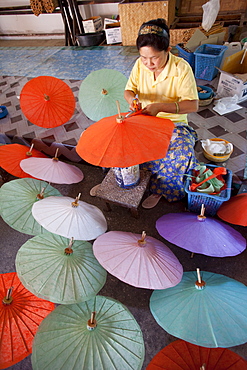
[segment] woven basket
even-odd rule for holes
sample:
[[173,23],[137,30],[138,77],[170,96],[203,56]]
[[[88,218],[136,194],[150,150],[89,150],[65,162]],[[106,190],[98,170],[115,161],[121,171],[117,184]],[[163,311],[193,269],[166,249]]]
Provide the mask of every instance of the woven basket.
[[36,16],[38,16],[44,12],[51,13],[59,6],[58,0],[30,0],[30,6],[33,12]]
[[180,43],[186,43],[191,37],[194,33],[196,29],[197,28],[190,28],[186,29],[171,29],[169,30],[170,36],[170,46],[175,46]]
[[[233,151],[233,148],[231,152],[226,155],[222,156],[216,156],[209,154],[203,147],[203,154],[207,159],[216,163],[219,163],[224,162],[229,159]],[[223,139],[217,138],[212,138],[211,141],[223,141],[227,144],[229,143],[228,141]]]
[[161,18],[165,18],[168,26],[174,21],[175,15],[175,0],[164,1],[136,2],[128,2],[125,0],[123,2],[119,3],[118,8],[120,19],[122,38],[122,45],[127,46],[136,45],[136,40],[140,26],[144,23],[152,19]]

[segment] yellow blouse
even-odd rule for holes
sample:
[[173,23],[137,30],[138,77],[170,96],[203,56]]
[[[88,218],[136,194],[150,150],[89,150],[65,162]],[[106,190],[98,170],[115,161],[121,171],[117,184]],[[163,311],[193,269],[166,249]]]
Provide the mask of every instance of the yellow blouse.
[[[189,64],[185,60],[170,53],[168,62],[161,73],[159,75],[155,81],[154,77],[154,73],[152,72],[142,63],[139,57],[132,70],[125,89],[130,90],[137,94],[139,100],[142,104],[142,108],[151,103],[173,102],[177,102],[185,100],[194,100],[198,99],[198,95],[196,83],[193,72]],[[166,118],[170,119],[174,122],[182,122],[187,123],[187,114],[175,114],[163,112],[159,112],[157,117]]]

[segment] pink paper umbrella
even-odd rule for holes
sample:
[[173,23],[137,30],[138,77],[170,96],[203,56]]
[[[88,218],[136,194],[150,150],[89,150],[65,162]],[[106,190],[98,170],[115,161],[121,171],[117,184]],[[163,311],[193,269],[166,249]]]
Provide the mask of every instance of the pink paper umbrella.
[[27,160],[25,159],[20,162],[20,166],[23,171],[36,178],[49,182],[59,184],[71,184],[80,182],[84,177],[82,171],[76,166],[59,161],[57,156],[58,148],[53,158],[30,158]]
[[246,247],[246,240],[241,234],[227,224],[209,217],[205,218],[204,211],[199,216],[191,213],[170,213],[163,216],[156,221],[156,228],[161,236],[170,242],[182,248],[192,252],[217,257],[224,257],[237,255],[244,251]]
[[164,289],[175,286],[181,281],[183,273],[183,269],[181,264],[171,250],[162,242],[147,235],[143,231],[142,235],[129,232],[115,231],[110,231],[98,237],[93,244],[94,255],[102,266],[110,273],[130,285],[137,287],[151,289]]

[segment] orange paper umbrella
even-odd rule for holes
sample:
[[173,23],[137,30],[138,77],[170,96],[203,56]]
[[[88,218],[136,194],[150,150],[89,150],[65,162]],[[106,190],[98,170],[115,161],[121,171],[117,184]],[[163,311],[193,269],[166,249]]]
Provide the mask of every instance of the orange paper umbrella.
[[135,113],[127,118],[120,116],[120,114],[104,118],[93,124],[82,133],[76,148],[77,153],[86,161],[94,165],[105,167],[128,167],[143,163],[147,161],[156,160],[165,157],[166,155],[174,127],[174,124],[168,119],[164,119],[156,117],[144,115],[140,113]]
[[29,175],[22,170],[20,166],[21,160],[33,157],[47,158],[47,156],[39,151],[33,148],[33,144],[30,148],[26,146],[18,144],[7,144],[0,147],[0,167],[1,167],[10,174],[16,177],[23,178],[30,177],[28,178],[33,178],[33,176]]
[[24,114],[29,121],[35,125],[47,128],[51,128],[59,126],[67,122],[71,118],[74,113],[75,107],[75,99],[71,88],[64,82],[57,78],[49,76],[41,76],[32,79],[25,84],[20,95],[20,105]]
[[202,347],[180,340],[176,340],[161,350],[151,361],[147,367],[147,370],[223,370],[247,370],[247,362],[237,354],[226,348],[208,348]]
[[13,365],[22,360],[32,352],[32,342],[40,323],[55,307],[54,303],[49,302],[42,299],[38,298],[27,290],[20,281],[16,273],[10,273],[0,274],[0,349],[0,370]]
[[229,223],[237,225],[246,226],[247,226],[247,193],[242,193],[244,194],[239,194],[235,196],[234,196],[227,201],[222,204],[217,213],[218,216],[223,220]]

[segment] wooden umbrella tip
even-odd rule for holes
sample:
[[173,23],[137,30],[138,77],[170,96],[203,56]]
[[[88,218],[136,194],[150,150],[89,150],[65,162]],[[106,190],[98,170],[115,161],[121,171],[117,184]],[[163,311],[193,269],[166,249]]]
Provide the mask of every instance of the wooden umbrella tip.
[[73,253],[73,249],[69,247],[67,247],[66,249],[65,247],[64,253],[67,255],[71,255]]
[[13,299],[12,295],[11,297],[8,298],[6,297],[3,298],[2,303],[5,305],[10,305],[12,303]]
[[195,287],[200,290],[204,289],[206,285],[205,281],[201,280],[201,282],[198,281],[198,279],[195,283]]
[[92,330],[94,330],[97,326],[97,321],[95,320],[92,322],[90,318],[87,323],[87,329],[91,331]]

